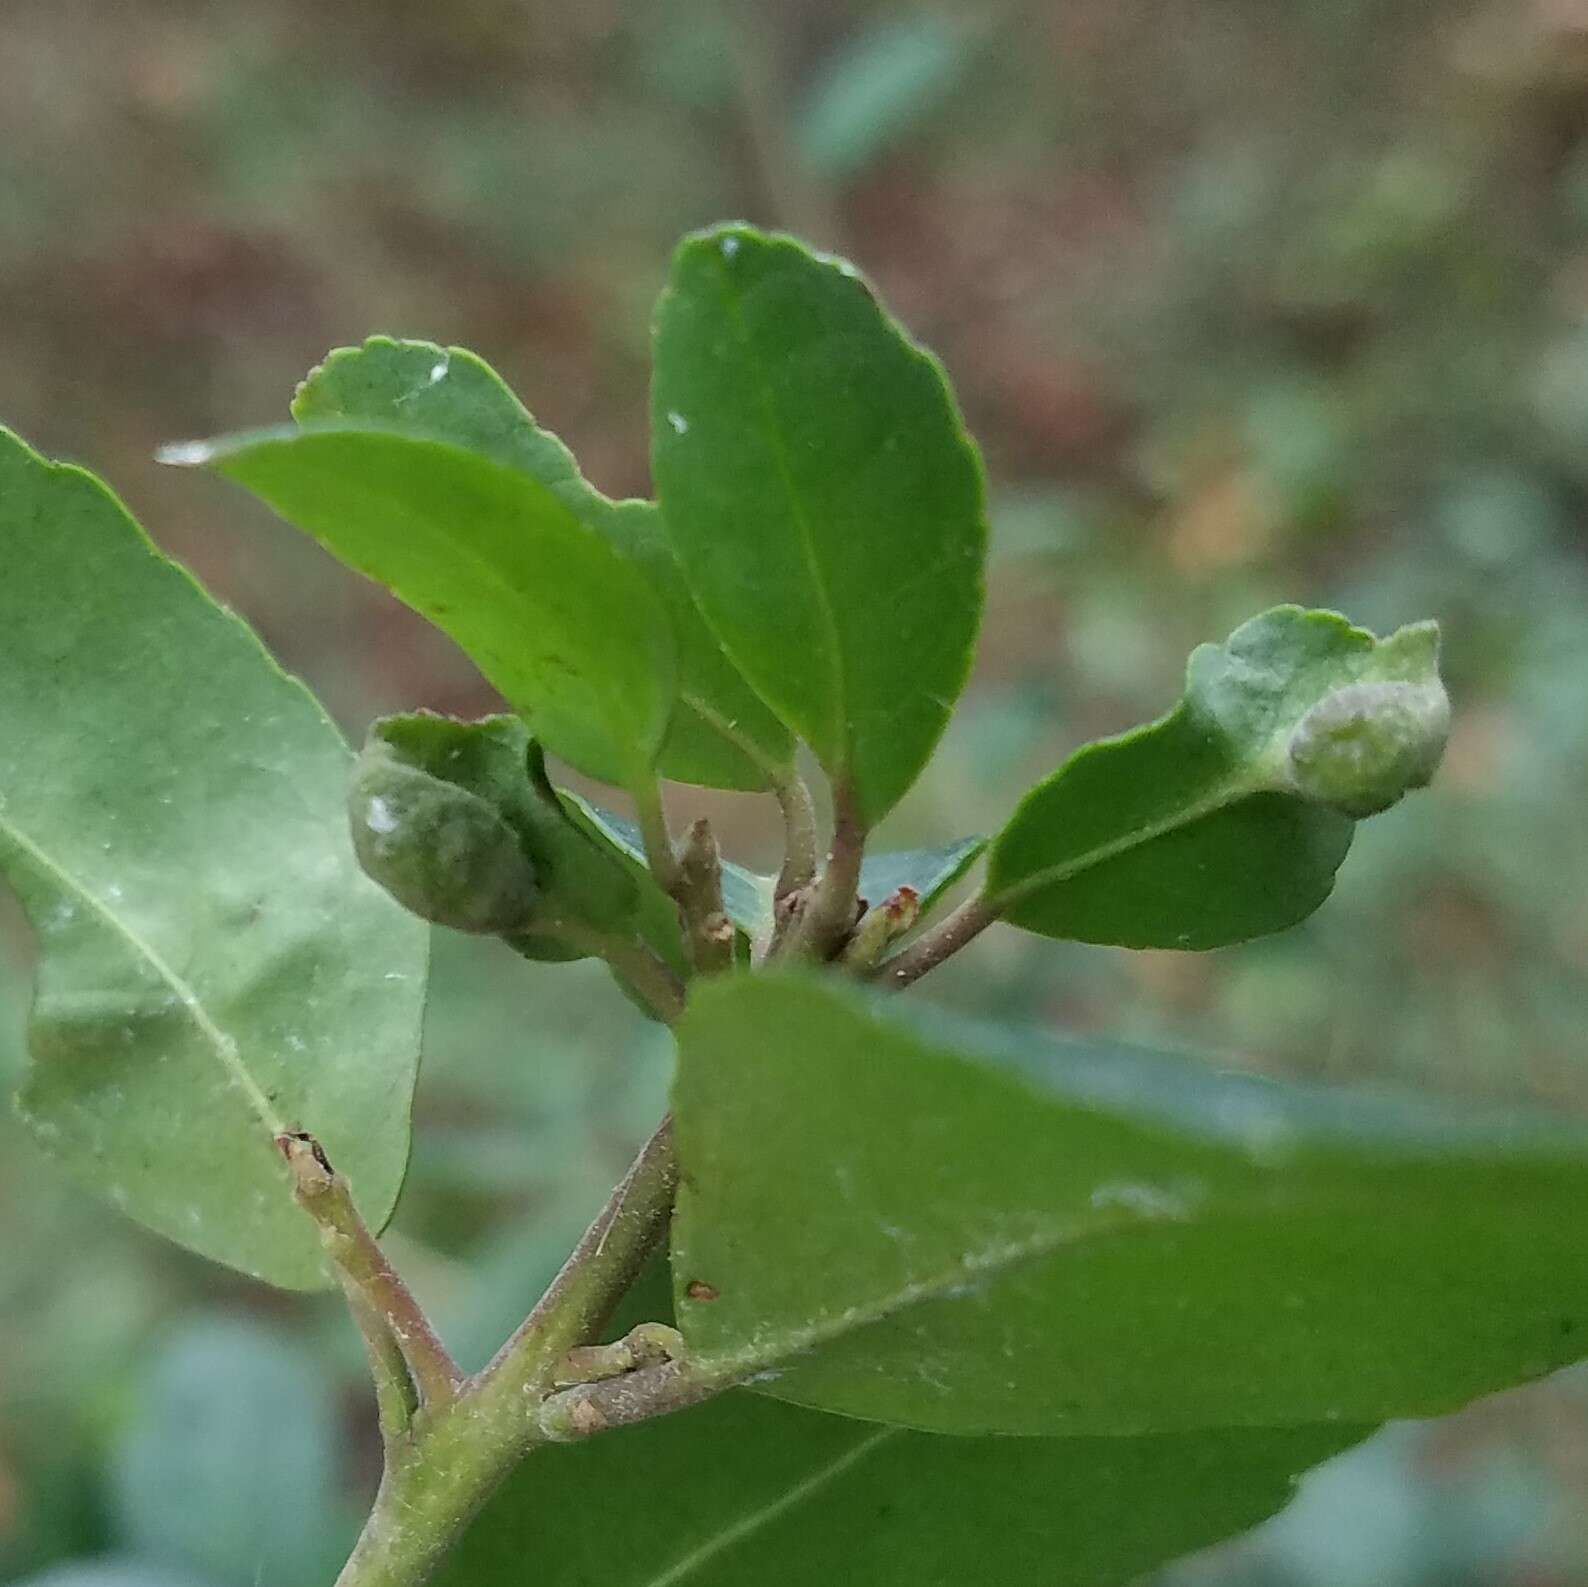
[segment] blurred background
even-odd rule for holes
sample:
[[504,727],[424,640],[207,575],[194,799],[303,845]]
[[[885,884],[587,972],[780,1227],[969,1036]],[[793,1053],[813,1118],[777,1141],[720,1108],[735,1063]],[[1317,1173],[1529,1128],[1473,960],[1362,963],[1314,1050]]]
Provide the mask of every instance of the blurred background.
[[[159,443],[283,418],[295,381],[330,348],[378,330],[469,345],[496,366],[608,492],[646,493],[647,318],[679,232],[727,216],[784,226],[854,257],[950,370],[994,481],[991,601],[975,679],[936,764],[884,834],[903,844],[995,829],[1021,791],[1080,741],[1162,712],[1177,696],[1186,651],[1277,599],[1336,606],[1380,630],[1429,613],[1443,621],[1457,729],[1438,786],[1363,828],[1331,904],[1298,932],[1216,955],[1126,954],[991,933],[920,991],[962,1009],[1206,1048],[1223,1064],[1588,1111],[1581,1025],[1588,954],[1588,545],[1588,0],[1008,0],[986,4],[711,0],[342,0],[5,0],[0,7],[0,416],[42,449],[89,464],[319,691],[355,739],[376,711],[420,705],[476,715],[495,701],[450,645],[217,481],[153,465]],[[75,1192],[0,1118],[0,1581],[107,1587],[316,1587],[329,1580],[377,1469],[357,1346],[336,1305],[270,1293],[163,1245]],[[439,940],[412,1174],[390,1243],[468,1366],[480,1363],[532,1300],[661,1105],[667,1052],[590,967],[540,969],[472,940]],[[1314,1477],[1276,1524],[1161,1576],[1164,1587],[1549,1587],[1588,1582],[1588,1376],[1570,1373],[1432,1426],[1400,1426]],[[675,791],[675,812],[710,813],[737,858],[769,862],[773,823],[757,799]],[[29,943],[14,919],[0,935],[0,1081],[20,1073]]]

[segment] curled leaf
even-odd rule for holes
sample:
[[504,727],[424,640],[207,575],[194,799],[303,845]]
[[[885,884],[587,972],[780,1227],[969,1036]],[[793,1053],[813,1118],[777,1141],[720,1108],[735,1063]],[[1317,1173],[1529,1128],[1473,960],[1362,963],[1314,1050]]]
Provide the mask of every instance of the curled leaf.
[[366,873],[404,906],[423,919],[466,932],[500,934],[522,928],[532,915],[539,893],[535,870],[510,826],[484,798],[421,769],[398,762],[389,744],[376,740],[362,752],[349,791],[349,812],[354,848]]
[[568,818],[545,776],[541,751],[519,719],[504,714],[469,723],[423,711],[380,719],[372,725],[351,798],[355,843],[371,875],[416,913],[458,930],[553,936],[571,920],[602,931],[627,923],[636,906],[633,880]]
[[1431,778],[1444,744],[1449,708],[1437,673],[1438,629],[1432,622],[1412,624],[1381,640],[1333,612],[1281,605],[1241,625],[1222,645],[1201,645],[1189,659],[1184,699],[1159,721],[1081,748],[1028,794],[992,847],[985,899],[1004,921],[1044,935],[1120,946],[1209,949],[1287,928],[1314,911],[1329,894],[1354,832],[1353,819],[1379,811]]
[[1449,734],[1451,706],[1437,676],[1430,682],[1370,682],[1348,685],[1331,693],[1302,718],[1291,738],[1288,751],[1291,780],[1298,793],[1360,819],[1396,804],[1408,791],[1428,785],[1439,763]]

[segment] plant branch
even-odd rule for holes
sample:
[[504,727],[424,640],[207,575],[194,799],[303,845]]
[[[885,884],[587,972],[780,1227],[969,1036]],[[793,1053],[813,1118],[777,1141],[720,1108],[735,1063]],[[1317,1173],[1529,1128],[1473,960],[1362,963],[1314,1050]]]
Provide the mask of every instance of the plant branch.
[[817,834],[815,809],[809,787],[796,772],[776,781],[773,791],[782,812],[785,832],[785,859],[774,888],[774,899],[779,900],[808,885],[814,879],[817,863]]
[[355,1284],[339,1269],[338,1276],[351,1314],[364,1342],[375,1394],[378,1424],[383,1444],[389,1458],[400,1440],[411,1431],[414,1417],[419,1408],[419,1396],[400,1347],[390,1328]]
[[570,1353],[598,1333],[666,1233],[678,1181],[670,1119],[663,1119],[535,1309],[484,1371],[464,1385],[461,1395],[434,1415],[420,1412],[411,1437],[388,1450],[386,1467],[375,1505],[336,1587],[416,1587],[428,1580],[494,1487],[526,1453],[555,1436],[540,1424],[540,1407],[560,1391]]
[[[316,1223],[324,1247],[353,1302],[354,1317],[365,1337],[385,1427],[399,1417],[399,1405],[410,1401],[415,1388],[425,1408],[451,1404],[461,1388],[464,1379],[414,1297],[385,1256],[354,1205],[345,1180],[335,1172],[316,1139],[303,1132],[283,1132],[275,1140],[291,1171],[295,1199]],[[399,1354],[411,1381],[405,1391],[396,1380],[393,1346]]]
[[548,1374],[569,1349],[589,1342],[630,1287],[667,1231],[677,1187],[678,1174],[670,1115],[664,1117],[529,1316],[481,1374],[481,1385],[504,1381],[531,1383]]
[[874,978],[887,986],[898,989],[908,986],[957,953],[998,918],[983,896],[979,894],[969,899],[903,950],[884,961],[874,972]]
[[549,1396],[539,1408],[538,1423],[543,1436],[554,1442],[572,1441],[686,1408],[725,1390],[734,1379],[700,1367],[685,1357],[647,1366],[624,1374],[582,1384]]
[[786,940],[777,948],[778,954],[826,961],[841,949],[855,925],[859,879],[867,833],[855,815],[849,790],[841,786],[834,789],[834,832],[826,865],[799,917],[792,921]]
[[678,863],[668,828],[659,781],[654,777],[631,790],[648,865],[659,886],[670,895],[675,895],[678,884]]

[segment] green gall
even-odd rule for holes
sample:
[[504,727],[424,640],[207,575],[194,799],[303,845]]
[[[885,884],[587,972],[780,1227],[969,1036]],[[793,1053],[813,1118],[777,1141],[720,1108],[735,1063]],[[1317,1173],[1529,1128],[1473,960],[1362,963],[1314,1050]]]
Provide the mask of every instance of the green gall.
[[1394,681],[1353,683],[1331,692],[1301,718],[1289,741],[1288,762],[1291,785],[1299,795],[1360,819],[1389,808],[1410,791],[1427,785],[1439,764],[1450,730],[1450,705],[1443,687],[1436,680],[1419,682]]
[[354,849],[365,872],[404,906],[423,919],[468,933],[504,934],[521,929],[533,914],[538,895],[536,872],[513,829],[485,798],[396,759],[385,744],[373,743],[360,755],[349,794],[349,813]]

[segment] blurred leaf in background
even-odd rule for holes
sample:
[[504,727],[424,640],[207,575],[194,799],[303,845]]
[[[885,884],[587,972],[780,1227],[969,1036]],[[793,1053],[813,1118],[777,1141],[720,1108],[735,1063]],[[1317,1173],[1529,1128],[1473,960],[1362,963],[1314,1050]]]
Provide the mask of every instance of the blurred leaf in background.
[[202,1317],[188,1322],[159,1348],[141,1385],[136,1407],[112,1455],[112,1498],[115,1530],[128,1553],[239,1587],[288,1587],[331,1577],[356,1533],[356,1516],[338,1501],[339,1436],[330,1376],[309,1352],[260,1324],[236,1318]]

